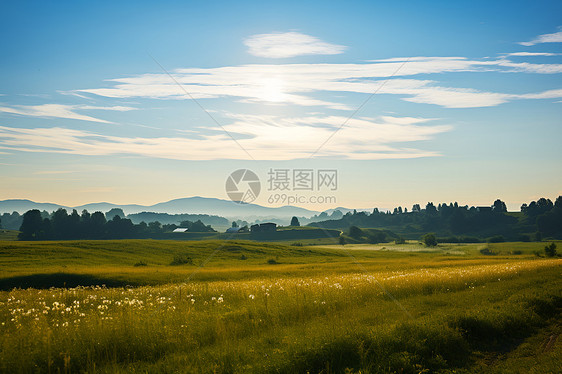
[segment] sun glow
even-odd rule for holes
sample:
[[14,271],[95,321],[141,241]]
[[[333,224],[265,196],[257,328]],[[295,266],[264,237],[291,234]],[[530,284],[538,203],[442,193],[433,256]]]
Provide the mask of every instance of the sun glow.
[[286,95],[284,91],[285,83],[282,79],[276,78],[265,78],[259,81],[260,91],[258,95],[259,98],[265,101],[272,102],[282,102],[286,100]]

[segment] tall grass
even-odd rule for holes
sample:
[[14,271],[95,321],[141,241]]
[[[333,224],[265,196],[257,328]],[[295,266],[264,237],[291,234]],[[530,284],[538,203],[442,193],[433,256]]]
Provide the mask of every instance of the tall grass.
[[415,373],[470,366],[471,351],[497,349],[530,335],[553,317],[562,306],[560,260],[514,260],[486,265],[461,264],[413,270],[380,271],[370,274],[351,272],[303,277],[288,277],[199,282],[130,288],[87,287],[16,290],[0,293],[0,370],[4,372],[223,372],[343,372],[346,368],[358,372],[394,372]]

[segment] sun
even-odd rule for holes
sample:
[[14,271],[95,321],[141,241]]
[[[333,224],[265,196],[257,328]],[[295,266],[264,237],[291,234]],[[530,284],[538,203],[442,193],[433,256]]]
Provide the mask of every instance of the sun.
[[259,85],[260,92],[258,97],[264,101],[273,102],[282,102],[286,100],[286,95],[284,91],[284,87],[285,85],[283,80],[278,78],[265,78],[260,80]]

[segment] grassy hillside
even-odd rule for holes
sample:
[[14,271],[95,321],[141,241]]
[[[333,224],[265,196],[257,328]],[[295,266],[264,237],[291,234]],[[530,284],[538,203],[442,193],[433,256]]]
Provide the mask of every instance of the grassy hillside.
[[[369,271],[393,270],[397,271],[447,264],[486,264],[501,261],[509,261],[534,258],[533,252],[543,249],[545,243],[450,244],[442,244],[434,248],[423,247],[415,241],[400,245],[391,243],[373,244],[302,246],[277,243],[260,243],[252,241],[229,241],[211,240],[189,241],[154,240],[95,240],[89,241],[50,241],[40,242],[0,241],[0,289],[9,289],[13,287],[37,287],[91,285],[123,286],[128,285],[152,285],[191,280],[211,280],[252,279],[260,277],[295,277],[337,272],[358,271],[351,265],[357,260]],[[483,248],[490,248],[494,255],[486,256],[479,254]],[[171,265],[176,260],[183,260],[184,264],[177,266]],[[410,252],[406,261],[397,261],[405,256],[403,252]]]
[[[518,372],[522,367],[542,373],[555,372],[560,367],[562,354],[559,319],[562,308],[562,259],[539,258],[532,253],[545,243],[498,243],[487,248],[495,255],[482,255],[479,251],[489,244],[461,245],[442,245],[430,251],[414,242],[400,245],[390,244],[305,247],[253,242],[124,240],[120,241],[0,242],[0,272],[4,286],[17,281],[72,281],[99,280],[116,285],[147,285],[134,288],[83,287],[0,291],[0,372],[98,372],[102,373],[159,372],[216,373],[391,373],[450,372],[483,373]],[[189,257],[193,264],[171,265],[178,256]],[[143,260],[148,266],[133,266]]]

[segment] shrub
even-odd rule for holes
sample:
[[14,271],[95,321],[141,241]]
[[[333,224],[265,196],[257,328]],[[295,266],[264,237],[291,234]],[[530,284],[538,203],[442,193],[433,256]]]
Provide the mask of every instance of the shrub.
[[488,248],[490,247],[486,247],[480,250],[481,255],[482,254],[485,255],[493,255],[497,254],[495,253]]
[[406,240],[404,238],[400,237],[395,240],[395,244],[405,244],[406,242]]
[[274,259],[268,259],[267,262],[268,264],[273,265],[278,264],[278,262]]
[[175,255],[170,265],[183,265],[188,264],[192,265],[193,264],[193,260],[189,257],[185,255]]
[[545,246],[544,250],[547,257],[555,257],[557,254],[556,247],[557,247],[555,243],[553,242],[549,245]]
[[292,245],[290,246],[295,246],[302,247],[303,245],[303,243],[301,242],[295,242],[290,244]]
[[432,233],[428,233],[423,236],[422,235],[422,240],[425,246],[429,247],[433,247],[438,245],[437,240],[434,234]]
[[147,263],[141,260],[141,261],[138,262],[134,264],[135,267],[146,266],[147,266]]

